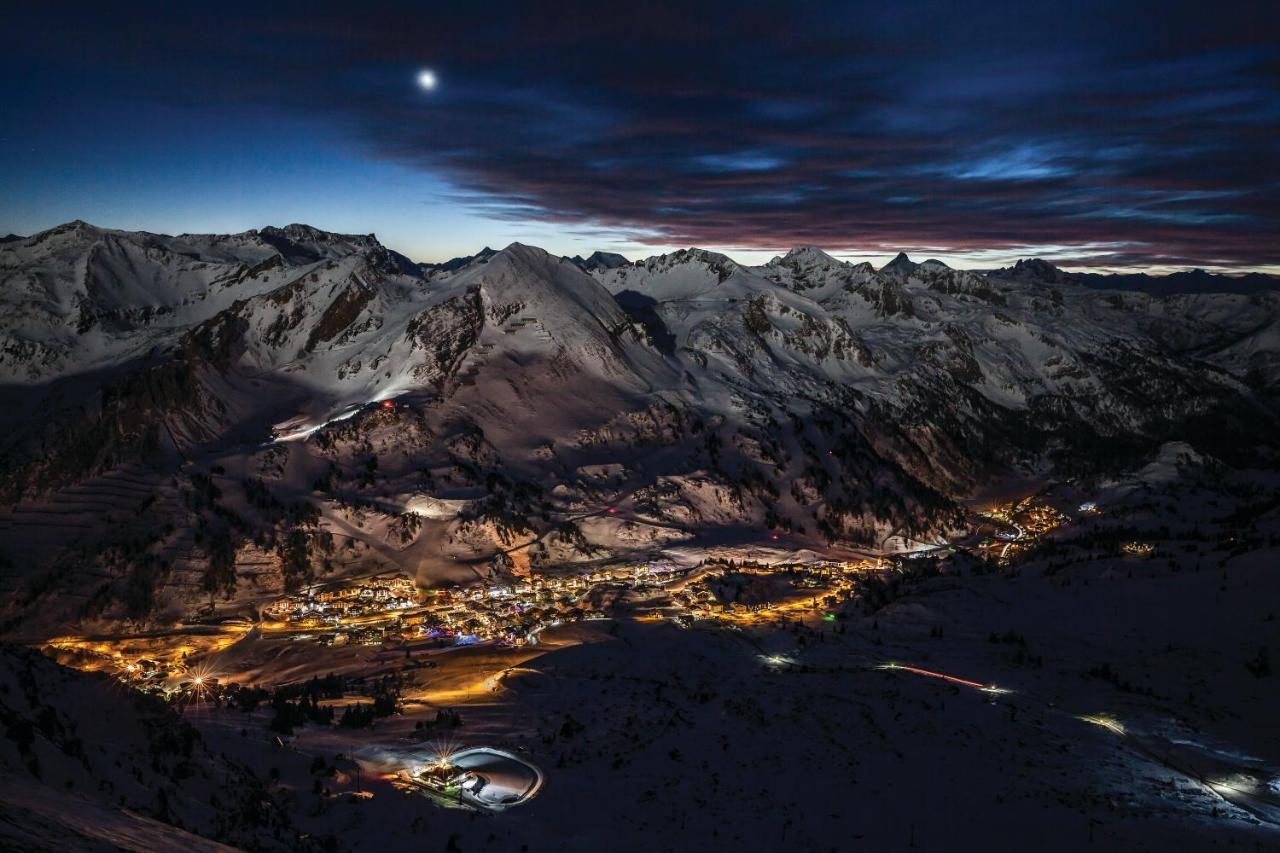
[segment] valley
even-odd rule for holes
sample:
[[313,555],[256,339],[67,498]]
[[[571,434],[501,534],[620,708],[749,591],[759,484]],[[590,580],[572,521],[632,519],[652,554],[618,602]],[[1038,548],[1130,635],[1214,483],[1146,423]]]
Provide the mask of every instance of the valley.
[[[26,794],[0,791],[0,809],[12,828],[51,818],[51,792],[69,790],[142,834],[181,830],[255,849],[367,849],[423,842],[456,849],[601,849],[943,847],[960,832],[1052,849],[1275,844],[1280,827],[1280,759],[1271,658],[1277,651],[1277,298],[1274,292],[1155,295],[1097,289],[1037,265],[983,274],[900,258],[878,270],[801,248],[754,268],[696,249],[641,260],[560,258],[521,244],[443,265],[417,265],[365,237],[294,226],[233,235],[148,235],[71,224],[0,246],[4,441],[0,442],[0,609],[8,732],[0,763],[28,782]],[[115,748],[169,756],[174,737],[216,770],[220,803],[232,788],[265,805],[217,817],[200,806],[182,761],[107,773]],[[97,702],[144,702],[160,728],[104,735],[89,710]],[[57,816],[69,838],[87,831]]]

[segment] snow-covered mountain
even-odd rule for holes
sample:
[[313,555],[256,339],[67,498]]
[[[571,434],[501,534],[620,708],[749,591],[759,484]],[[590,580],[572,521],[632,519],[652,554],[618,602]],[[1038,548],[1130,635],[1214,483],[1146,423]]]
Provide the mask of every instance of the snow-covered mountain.
[[108,231],[78,222],[0,245],[0,379],[5,437],[0,447],[0,551],[11,560],[3,579],[15,626],[39,599],[62,602],[40,614],[55,621],[178,613],[203,597],[241,601],[320,572],[393,565],[429,582],[679,552],[719,542],[780,538],[798,546],[880,545],[892,537],[930,541],[959,518],[958,499],[988,478],[1013,471],[1078,475],[1127,464],[1173,439],[1228,461],[1274,458],[1280,357],[1276,295],[1103,293],[1041,271],[988,276],[900,256],[880,271],[802,247],[755,268],[697,248],[630,263],[617,256],[565,259],[519,244],[434,266],[414,264],[367,236],[332,235],[299,225],[233,235],[167,236]]

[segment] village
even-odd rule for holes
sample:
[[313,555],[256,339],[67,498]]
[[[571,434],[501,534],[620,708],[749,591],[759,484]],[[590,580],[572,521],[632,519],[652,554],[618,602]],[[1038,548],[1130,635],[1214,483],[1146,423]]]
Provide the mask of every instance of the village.
[[509,649],[537,645],[543,631],[563,625],[623,616],[645,620],[669,620],[684,628],[698,622],[731,626],[816,615],[856,596],[856,579],[891,568],[895,563],[881,559],[757,562],[712,557],[692,567],[663,563],[625,565],[557,576],[496,576],[481,584],[422,590],[405,574],[391,573],[310,586],[262,605],[257,621],[229,620],[214,624],[193,623],[170,633],[120,639],[65,637],[48,642],[48,652],[76,668],[107,672],[136,689],[181,704],[219,697],[225,685],[204,662],[255,629],[263,640],[309,643],[332,649],[349,646],[443,650],[485,644]]
[[855,576],[883,568],[886,561],[869,558],[855,561],[759,563],[711,559],[694,568],[648,563],[569,575],[496,578],[483,585],[417,591],[412,580],[402,575],[385,575],[309,589],[277,599],[263,609],[263,634],[287,634],[327,646],[378,645],[429,640],[439,647],[490,642],[516,647],[537,643],[542,630],[566,623],[607,618],[623,598],[634,615],[675,619],[686,625],[697,619],[735,621],[792,609],[813,609],[853,595]]
[[[1006,566],[1070,519],[1066,514],[1031,496],[981,511],[978,525],[968,541],[896,554],[871,554],[845,559],[789,559],[781,553],[765,559],[706,556],[694,566],[649,561],[560,574],[518,575],[492,568],[484,582],[420,590],[415,580],[397,571],[310,585],[259,605],[256,618],[212,624],[193,623],[169,638],[154,637],[147,643],[62,638],[48,644],[49,650],[77,668],[105,670],[134,687],[180,704],[218,695],[221,688],[214,672],[203,672],[200,663],[255,629],[264,640],[311,643],[327,648],[354,646],[438,650],[480,645],[514,649],[538,644],[544,630],[583,621],[622,618],[670,621],[681,628],[699,624],[734,628],[812,620],[831,620],[850,602],[903,572],[919,572],[923,557],[935,563],[960,549],[993,566]],[[1128,555],[1149,556],[1149,545],[1128,542],[1123,550]]]
[[[1067,515],[1044,501],[1033,496],[995,506],[982,513],[981,517],[990,525],[991,530],[978,541],[975,551],[981,556],[995,561],[997,565],[1006,565],[1050,533],[1068,523],[1069,519]],[[1097,513],[1096,504],[1090,503],[1079,508],[1081,513]]]

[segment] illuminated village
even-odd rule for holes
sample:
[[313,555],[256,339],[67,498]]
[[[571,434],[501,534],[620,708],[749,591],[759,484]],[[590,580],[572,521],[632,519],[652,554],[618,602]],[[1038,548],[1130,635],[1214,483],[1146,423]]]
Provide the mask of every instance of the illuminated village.
[[[624,600],[629,618],[668,621],[683,628],[698,623],[730,627],[827,621],[866,591],[867,583],[908,571],[924,556],[936,561],[964,549],[997,566],[1007,566],[1026,550],[1069,521],[1066,515],[1031,497],[992,507],[976,520],[995,525],[994,536],[976,536],[970,545],[957,544],[888,556],[800,561],[709,558],[686,568],[667,562],[650,562],[562,575],[511,576],[481,584],[421,590],[404,574],[382,573],[365,578],[314,585],[265,603],[256,629],[264,640],[311,643],[334,650],[347,647],[452,649],[483,645],[515,649],[537,645],[542,632],[559,626],[618,617],[617,603]],[[49,652],[82,669],[109,671],[132,686],[182,704],[220,697],[227,680],[198,662],[241,639],[252,625],[232,622],[214,631],[177,633],[170,639],[112,641],[62,637],[46,644]],[[1124,553],[1148,557],[1151,546],[1126,542]]]
[[[797,561],[780,556],[767,560],[708,557],[693,566],[679,566],[669,561],[645,562],[564,574],[510,575],[475,584],[421,590],[405,574],[381,573],[364,578],[313,585],[264,603],[256,629],[264,640],[310,643],[335,650],[345,647],[453,649],[484,645],[515,649],[536,645],[547,628],[619,617],[618,604],[625,600],[628,618],[670,621],[673,625],[774,626],[830,619],[877,582],[910,570],[923,557],[935,561],[963,551],[996,567],[1006,567],[1070,521],[1067,514],[1032,496],[993,506],[975,516],[975,533],[950,544],[889,555]],[[135,687],[183,704],[219,696],[224,686],[220,676],[193,662],[208,658],[243,637],[254,624],[225,622],[216,630],[179,632],[170,639],[112,641],[62,637],[46,644],[51,653],[80,668],[108,671]],[[1150,556],[1154,549],[1146,543],[1126,542],[1121,550],[1130,556]],[[1096,503],[1080,509],[1081,516],[1098,514]]]
[[[1066,515],[1048,504],[1033,497],[1028,497],[991,508],[983,514],[983,518],[993,523],[995,528],[991,536],[981,539],[977,546],[979,552],[1005,566],[1042,538],[1069,521]],[[1090,502],[1081,508],[1082,513],[1097,514],[1097,503]]]
[[[424,642],[436,649],[491,644],[512,648],[538,644],[541,632],[564,624],[611,618],[618,592],[628,593],[636,618],[669,619],[681,626],[697,620],[730,624],[800,617],[842,605],[855,595],[857,579],[893,566],[890,561],[871,559],[806,563],[711,560],[691,569],[663,564],[647,564],[561,577],[518,577],[485,585],[421,591],[404,575],[378,575],[361,580],[328,584],[278,598],[262,607],[261,636],[336,648],[347,646],[392,647]],[[216,636],[180,634],[170,644],[159,638],[150,645],[64,638],[51,641],[47,648],[83,669],[113,671],[122,681],[181,703],[218,693],[219,678],[201,674],[192,660],[226,647],[249,629],[242,624]]]

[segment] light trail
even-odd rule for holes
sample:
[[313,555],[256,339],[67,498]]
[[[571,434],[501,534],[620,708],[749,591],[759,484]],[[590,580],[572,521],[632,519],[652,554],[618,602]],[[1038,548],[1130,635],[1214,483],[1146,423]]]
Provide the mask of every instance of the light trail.
[[917,667],[890,662],[878,665],[876,669],[887,670],[900,670],[923,676],[937,679],[989,693],[998,694],[1005,694],[1011,692],[1007,689],[985,684]]
[[[1139,756],[1168,769],[1198,784],[1227,803],[1248,813],[1261,822],[1274,826],[1279,825],[1275,810],[1277,803],[1270,785],[1265,785],[1252,773],[1240,773],[1208,779],[1191,764],[1166,750],[1155,748],[1139,734],[1131,735],[1127,728],[1119,719],[1106,713],[1070,715],[1075,719],[1106,729],[1116,735],[1126,738],[1126,742]],[[890,662],[877,665],[876,670],[900,670],[965,686],[989,693],[1009,693],[1009,690],[917,667]]]
[[1110,715],[1102,714],[1089,715],[1088,714],[1077,716],[1082,721],[1087,722],[1107,729],[1119,735],[1123,736],[1127,734],[1125,727],[1120,721]]
[[299,427],[289,432],[281,433],[272,437],[268,444],[276,444],[304,440],[311,435],[329,425],[349,419],[359,413],[364,405],[357,404],[349,407],[336,415],[318,423]]

